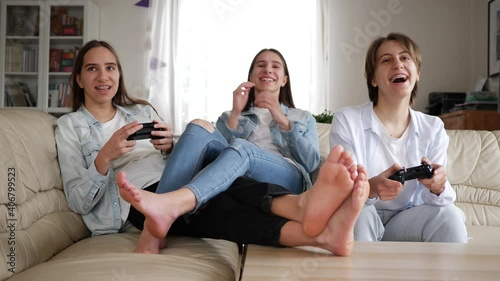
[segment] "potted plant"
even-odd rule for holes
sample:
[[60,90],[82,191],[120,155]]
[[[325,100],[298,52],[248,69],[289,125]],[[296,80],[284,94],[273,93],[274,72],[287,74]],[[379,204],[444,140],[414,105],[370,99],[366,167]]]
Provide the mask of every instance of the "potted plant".
[[313,113],[313,116],[316,120],[317,123],[322,123],[331,124],[333,120],[334,116],[334,113],[331,113],[331,111],[327,111],[326,108],[321,114],[315,115]]

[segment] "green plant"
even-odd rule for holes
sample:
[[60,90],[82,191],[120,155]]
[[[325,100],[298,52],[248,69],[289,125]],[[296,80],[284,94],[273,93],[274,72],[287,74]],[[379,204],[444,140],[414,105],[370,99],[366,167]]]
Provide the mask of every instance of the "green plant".
[[313,113],[313,116],[316,120],[317,123],[322,123],[331,124],[333,120],[334,116],[334,113],[331,113],[331,111],[327,111],[326,108],[321,114],[315,115]]

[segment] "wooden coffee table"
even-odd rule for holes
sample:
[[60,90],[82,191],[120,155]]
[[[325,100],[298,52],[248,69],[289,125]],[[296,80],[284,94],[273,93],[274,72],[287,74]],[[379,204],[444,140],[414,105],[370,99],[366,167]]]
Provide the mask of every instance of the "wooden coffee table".
[[500,246],[491,246],[487,244],[423,243],[397,242],[356,242],[352,255],[348,257],[340,257],[334,256],[320,249],[310,247],[290,248],[276,248],[253,245],[249,245],[247,250],[242,277],[241,281],[262,280],[375,280],[445,280],[451,281],[462,280],[481,281],[485,280],[500,281]]

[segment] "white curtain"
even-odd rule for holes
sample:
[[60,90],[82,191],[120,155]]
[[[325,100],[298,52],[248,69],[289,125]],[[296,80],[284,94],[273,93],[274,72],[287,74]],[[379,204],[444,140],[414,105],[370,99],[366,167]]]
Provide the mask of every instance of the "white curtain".
[[177,44],[178,16],[179,0],[170,0],[166,1],[160,0],[151,1],[150,12],[150,19],[149,58],[146,74],[146,87],[149,89],[148,94],[148,101],[152,103],[161,117],[175,129],[174,133],[178,135],[181,133],[180,116],[180,112],[176,110],[176,100],[175,61]]
[[330,95],[330,80],[329,78],[330,74],[329,70],[330,58],[330,27],[331,23],[330,18],[330,4],[331,0],[317,0],[316,37],[316,42],[317,42],[314,61],[316,62],[314,69],[316,72],[316,90],[318,94],[314,96],[316,99],[312,110],[313,114],[317,114],[329,109],[331,96]]
[[285,56],[289,69],[294,100],[297,107],[318,114],[324,111],[328,102],[328,12],[328,0],[253,0],[249,1],[237,0],[226,1],[220,0],[210,1],[178,0],[160,1],[152,1],[151,53],[150,58],[152,64],[148,72],[149,99],[166,121],[174,127],[174,134],[179,135],[191,119],[199,118],[214,122],[223,111],[232,109],[232,92],[239,84],[247,79],[247,73],[254,55],[263,48],[276,48]]

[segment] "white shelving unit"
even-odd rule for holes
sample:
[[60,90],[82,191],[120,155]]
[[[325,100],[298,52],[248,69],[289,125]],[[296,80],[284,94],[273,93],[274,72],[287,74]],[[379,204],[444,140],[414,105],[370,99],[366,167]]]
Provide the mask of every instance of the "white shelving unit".
[[[68,81],[77,52],[88,40],[99,39],[99,11],[97,7],[92,1],[82,0],[54,1],[55,0],[32,1],[1,0],[0,21],[0,50],[5,53],[0,55],[0,90],[0,107],[20,107],[40,110],[57,115],[63,114],[70,111],[69,105],[70,91]],[[22,91],[27,88],[29,92]]]

